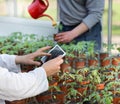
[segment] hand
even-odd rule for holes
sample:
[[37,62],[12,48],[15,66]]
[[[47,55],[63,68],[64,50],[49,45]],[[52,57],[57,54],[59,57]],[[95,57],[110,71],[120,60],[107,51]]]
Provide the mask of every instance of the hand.
[[54,37],[55,41],[62,43],[69,43],[70,42],[77,37],[86,32],[89,30],[88,26],[84,23],[83,22],[81,23],[73,29],[71,31],[63,32],[56,34],[55,39]]
[[48,46],[46,47],[40,48],[40,49],[32,53],[26,55],[20,56],[16,56],[15,62],[17,63],[15,64],[22,64],[31,65],[35,65],[39,66],[41,63],[37,61],[33,60],[37,57],[42,56],[47,56],[51,55],[45,52],[43,52],[51,48],[52,47]]
[[47,63],[45,63],[41,66],[45,69],[47,76],[55,75],[54,74],[58,72],[59,72],[60,68],[60,66],[63,62],[62,56],[58,56],[58,57],[46,62]]
[[56,34],[55,38],[53,39],[56,41],[60,43],[67,43],[71,42],[74,38],[74,33],[73,35],[71,31],[66,31],[68,32],[64,32]]

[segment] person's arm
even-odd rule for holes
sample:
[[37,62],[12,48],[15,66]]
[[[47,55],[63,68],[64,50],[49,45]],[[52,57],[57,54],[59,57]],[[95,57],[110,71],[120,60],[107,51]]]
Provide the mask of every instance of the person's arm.
[[105,0],[97,0],[99,1],[95,0],[87,0],[86,3],[86,7],[88,14],[82,21],[84,22],[82,23],[85,23],[90,30],[94,25],[100,21],[101,21],[104,10],[104,8]]
[[43,92],[47,90],[48,88],[48,83],[47,76],[53,75],[54,74],[58,72],[60,68],[60,66],[63,62],[62,57],[60,56],[47,62],[42,65],[42,67],[37,68],[34,70],[27,73],[17,73],[9,72],[7,69],[0,67],[0,99],[9,100],[9,101],[18,100],[34,96]]
[[34,65],[39,66],[41,63],[37,61],[33,60],[37,57],[47,55],[51,55],[45,52],[43,52],[51,48],[52,47],[48,46],[46,47],[41,48],[34,52],[26,55],[20,56],[15,55],[1,54],[0,57],[0,66],[9,70],[9,71],[16,72],[20,72],[20,64]]
[[87,0],[86,3],[85,8],[87,9],[88,13],[88,14],[82,21],[82,23],[81,23],[71,31],[71,35],[72,34],[75,36],[72,38],[75,38],[82,34],[90,29],[97,23],[100,21],[101,21],[104,9],[104,7],[105,1],[103,0],[95,1],[97,0]]
[[93,27],[97,22],[101,21],[102,15],[103,15],[104,7],[104,2],[106,1],[102,0],[97,1],[95,0],[87,0],[86,3],[86,8],[88,12],[88,14],[82,21],[79,25],[72,30],[70,31],[58,33],[55,38],[55,41],[62,43],[66,43],[70,42],[74,39],[80,35],[84,33]]
[[88,26],[84,23],[82,23],[80,24],[72,30],[70,31],[58,33],[55,37],[55,41],[62,43],[66,43],[70,42],[77,37],[83,33],[87,31],[88,31]]
[[10,72],[6,69],[0,67],[0,99],[8,100],[9,101],[18,100],[31,97],[41,93],[47,90],[48,89],[48,85],[47,76],[44,69],[42,67],[38,68],[37,68],[33,71],[28,72],[30,73],[18,73]]
[[1,55],[0,56],[0,67],[8,69],[10,71],[15,72],[17,72],[15,73],[20,72],[20,65],[17,65],[15,62],[15,60],[16,56],[14,55],[3,54]]
[[82,34],[90,29],[97,23],[100,21],[101,21],[104,9],[104,5],[105,1],[103,0],[95,1],[97,0],[87,0],[86,3],[86,5],[85,5],[88,12],[88,14],[82,21],[82,23],[81,23],[71,31],[71,33],[73,36],[71,40],[72,40]]

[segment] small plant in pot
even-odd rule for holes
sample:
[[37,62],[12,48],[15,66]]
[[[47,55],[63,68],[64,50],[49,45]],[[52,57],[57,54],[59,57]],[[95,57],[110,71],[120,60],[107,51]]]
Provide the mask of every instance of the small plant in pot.
[[73,67],[74,59],[75,56],[72,49],[73,48],[73,44],[71,42],[70,46],[66,44],[61,45],[62,49],[66,52],[66,56],[64,58],[64,62],[61,66],[61,70],[64,72],[69,71],[69,68]]
[[80,41],[82,42],[79,42],[72,47],[72,51],[73,50],[75,56],[73,66],[73,68],[79,69],[77,68],[84,68],[86,64],[86,53],[85,55],[86,47],[86,42],[84,41]]
[[87,48],[85,53],[87,57],[87,66],[90,67],[99,67],[100,65],[99,56],[99,52],[97,51],[95,51],[95,45],[94,41],[88,41],[86,44],[86,46]]
[[[91,103],[89,104],[97,104],[98,103],[99,104],[100,97],[100,93],[99,92],[104,89],[104,83],[102,82],[101,75],[98,70],[100,69],[91,69],[89,75],[88,73],[88,78],[90,81],[89,85],[88,86],[89,91],[87,92],[86,96],[83,101],[86,102],[86,101],[90,103],[87,104]],[[103,88],[100,87],[102,83],[103,87]]]
[[80,87],[80,82],[82,82],[83,78],[84,77],[80,74],[79,73],[78,71],[75,72],[74,70],[74,73],[69,73],[67,77],[69,79],[65,81],[67,89],[67,91],[65,99],[65,103],[76,103],[80,102],[81,97],[84,91],[85,91],[85,87],[84,89],[81,85]]
[[[57,82],[55,78],[55,81],[54,78],[51,76],[47,78],[49,78],[49,90],[45,92],[44,92],[41,94],[36,96],[37,102],[41,104],[62,104],[64,100],[64,91],[63,93],[60,89],[60,86],[58,84],[58,80]],[[53,79],[54,81],[52,81]]]
[[[109,71],[109,74],[106,75],[106,68],[98,67],[100,68],[92,69],[90,71],[89,78],[91,81],[91,83],[89,85],[89,90],[90,88],[89,95],[91,96],[86,97],[85,100],[90,101],[90,103],[94,104],[96,102],[99,104],[111,104],[113,99],[113,95],[110,90],[111,88],[112,85],[113,87],[113,83],[111,84],[110,84],[112,80],[114,82],[113,77],[114,79],[116,75],[117,77],[117,70],[116,68],[116,72],[112,71]],[[101,83],[103,86],[103,88],[100,87]],[[99,83],[99,87],[98,85]]]

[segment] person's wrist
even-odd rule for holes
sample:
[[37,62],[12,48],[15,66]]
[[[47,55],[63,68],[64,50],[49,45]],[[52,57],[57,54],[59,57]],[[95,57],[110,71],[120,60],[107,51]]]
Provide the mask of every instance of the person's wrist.
[[74,29],[73,31],[72,29],[71,34],[72,39],[76,38],[78,35]]
[[22,56],[16,56],[15,61],[16,64],[21,64]]

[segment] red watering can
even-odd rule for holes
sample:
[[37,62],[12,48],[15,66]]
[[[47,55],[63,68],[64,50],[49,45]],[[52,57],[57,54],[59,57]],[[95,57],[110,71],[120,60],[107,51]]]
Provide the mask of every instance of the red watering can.
[[[37,19],[41,17],[46,16],[49,17],[52,20],[52,24],[54,26],[56,25],[56,23],[52,17],[46,14],[43,14],[46,11],[49,5],[49,3],[48,0],[45,0],[45,2],[44,2],[44,0],[34,0],[31,5],[31,4],[28,6],[28,11],[32,18]],[[46,3],[45,3],[46,2]]]

